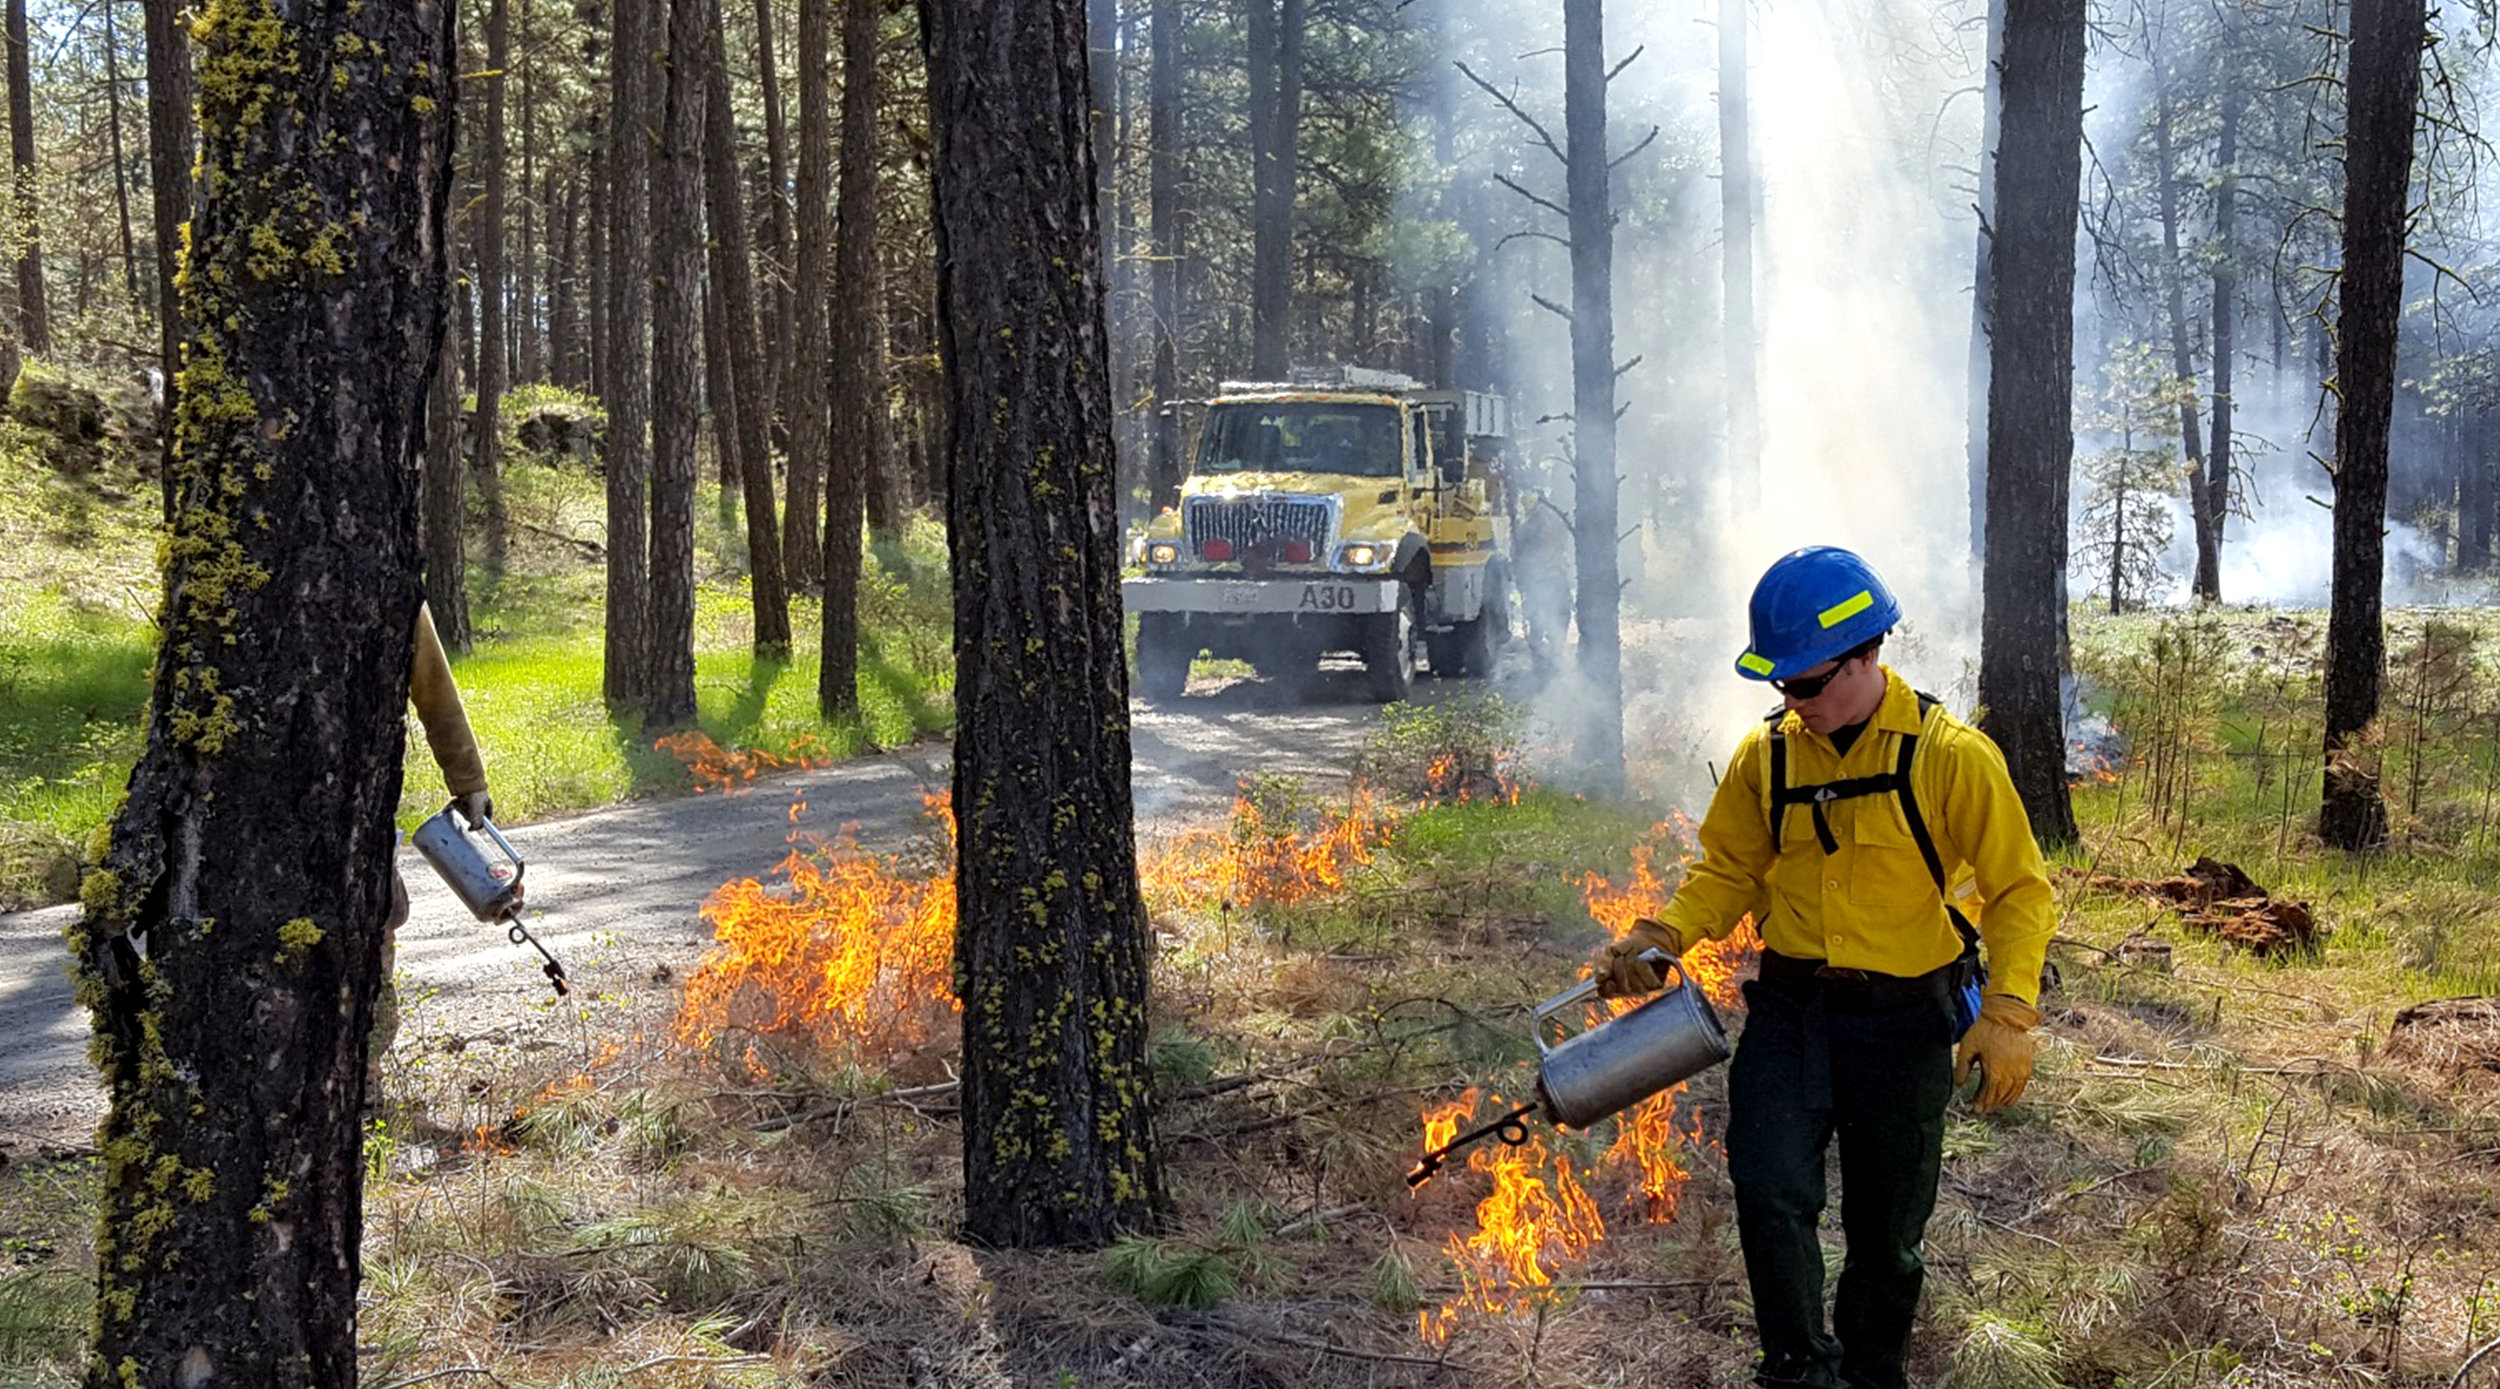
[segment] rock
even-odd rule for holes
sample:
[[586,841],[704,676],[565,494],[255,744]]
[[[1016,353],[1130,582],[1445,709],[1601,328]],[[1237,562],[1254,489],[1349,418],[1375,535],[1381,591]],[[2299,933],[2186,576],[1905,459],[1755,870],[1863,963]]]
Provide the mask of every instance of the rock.
[[519,447],[552,463],[573,462],[587,468],[597,468],[604,453],[605,419],[598,412],[573,403],[557,401],[533,405],[520,416],[514,433]]

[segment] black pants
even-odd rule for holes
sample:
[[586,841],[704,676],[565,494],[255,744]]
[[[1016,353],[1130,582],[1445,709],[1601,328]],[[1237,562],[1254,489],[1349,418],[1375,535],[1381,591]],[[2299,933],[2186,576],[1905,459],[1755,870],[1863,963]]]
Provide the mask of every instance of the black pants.
[[[1924,1275],[1921,1246],[1939,1178],[1944,1110],[1951,1088],[1952,1022],[1947,969],[1913,979],[1837,979],[1818,976],[1820,963],[1765,954],[1762,976],[1744,986],[1749,1013],[1731,1068],[1728,1158],[1763,1357],[1756,1383],[1809,1389],[1906,1389],[1904,1363]],[[1835,1136],[1839,1142],[1846,1256],[1828,1332],[1823,1313],[1824,1262],[1816,1228],[1826,1200],[1825,1152]]]

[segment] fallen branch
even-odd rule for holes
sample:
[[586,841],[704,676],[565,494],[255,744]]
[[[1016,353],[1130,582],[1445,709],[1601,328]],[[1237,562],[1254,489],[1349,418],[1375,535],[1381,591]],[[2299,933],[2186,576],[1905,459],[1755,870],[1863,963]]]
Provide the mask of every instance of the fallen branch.
[[1368,1351],[1268,1328],[1252,1329],[1219,1316],[1201,1315],[1177,1322],[1186,1329],[1216,1332],[1259,1344],[1283,1344],[1365,1362],[1414,1365],[1439,1370],[1452,1370],[1472,1376],[1473,1372],[1464,1367],[1450,1364],[1445,1357],[1428,1357],[1381,1351]]
[[857,1109],[882,1105],[898,1105],[920,1110],[915,1101],[954,1095],[960,1088],[960,1081],[951,1080],[917,1087],[905,1088],[873,1095],[844,1097],[827,1104],[789,1114],[767,1118],[754,1125],[752,1131],[760,1133],[778,1132],[806,1123],[844,1116]]

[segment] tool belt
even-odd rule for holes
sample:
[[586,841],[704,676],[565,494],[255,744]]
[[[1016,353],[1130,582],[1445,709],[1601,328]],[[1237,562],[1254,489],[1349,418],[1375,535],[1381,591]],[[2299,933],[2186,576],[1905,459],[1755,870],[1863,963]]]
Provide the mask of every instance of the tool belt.
[[1962,962],[1955,961],[1917,976],[1896,976],[1869,970],[1831,967],[1825,959],[1789,956],[1766,949],[1760,957],[1759,978],[1790,995],[1818,995],[1823,1005],[1832,1011],[1876,1012],[1944,999],[1952,987]]

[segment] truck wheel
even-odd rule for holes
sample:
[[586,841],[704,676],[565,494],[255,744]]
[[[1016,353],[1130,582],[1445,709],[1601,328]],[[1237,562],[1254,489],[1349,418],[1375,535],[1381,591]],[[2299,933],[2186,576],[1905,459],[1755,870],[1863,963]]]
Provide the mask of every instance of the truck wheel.
[[1398,588],[1398,606],[1394,612],[1366,619],[1363,649],[1369,690],[1374,699],[1385,704],[1409,698],[1416,672],[1415,648],[1417,631],[1416,610],[1413,586],[1401,583]]
[[1147,614],[1140,617],[1136,654],[1138,692],[1147,702],[1159,703],[1177,700],[1183,694],[1195,650],[1187,645],[1180,620],[1165,614]]
[[1509,598],[1504,578],[1497,572],[1492,578],[1482,609],[1476,619],[1458,626],[1454,633],[1460,668],[1469,676],[1488,679],[1495,674],[1500,649],[1509,636]]

